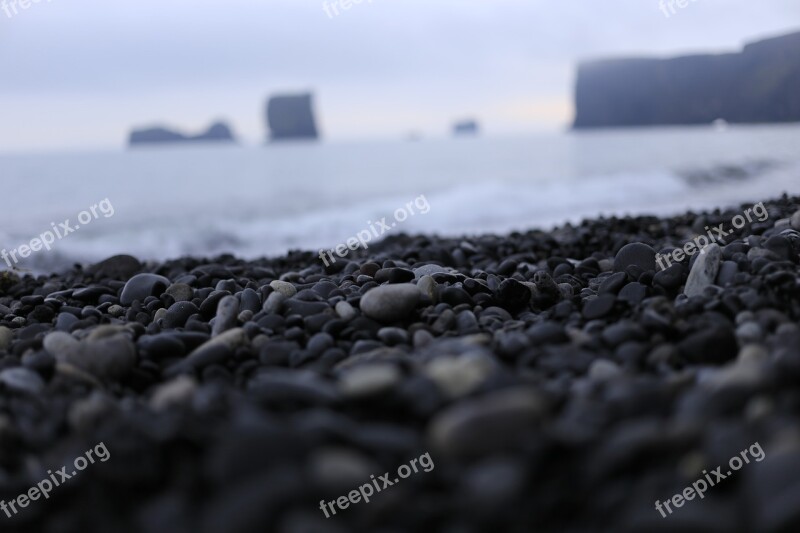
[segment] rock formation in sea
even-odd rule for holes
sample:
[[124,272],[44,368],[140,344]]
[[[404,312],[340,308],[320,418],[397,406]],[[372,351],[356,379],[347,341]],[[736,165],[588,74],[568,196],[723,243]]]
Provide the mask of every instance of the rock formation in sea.
[[187,135],[162,127],[157,127],[135,130],[132,131],[129,138],[129,145],[172,143],[197,142],[234,142],[235,138],[229,126],[222,122],[216,122],[210,126],[206,132],[196,135]]
[[723,119],[729,123],[768,123],[800,121],[800,32],[748,44],[740,53],[697,55],[664,59],[643,58],[598,60],[581,63],[578,69],[575,99],[576,105],[575,128],[632,126],[711,124],[716,119]]
[[479,132],[479,125],[477,121],[472,119],[464,120],[457,122],[453,125],[453,136],[476,136]]
[[312,106],[312,95],[309,93],[273,96],[269,100],[266,107],[266,116],[269,140],[274,141],[298,139],[318,139],[319,135]]

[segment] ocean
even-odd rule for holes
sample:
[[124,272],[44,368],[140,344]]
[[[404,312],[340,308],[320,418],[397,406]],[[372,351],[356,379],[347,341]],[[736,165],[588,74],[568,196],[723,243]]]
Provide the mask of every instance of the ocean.
[[[397,224],[382,236],[403,232],[459,236],[549,227],[600,215],[664,214],[757,201],[785,193],[800,195],[800,124],[763,126],[685,127],[570,132],[510,137],[486,137],[401,141],[293,143],[256,146],[193,145],[99,152],[0,154],[0,176],[5,200],[0,211],[0,247],[14,251],[69,219],[74,228],[80,216],[86,224],[15,265],[36,272],[57,270],[77,262],[88,263],[123,252],[147,260],[232,253],[245,258],[279,255],[294,249],[331,249],[384,218]],[[394,213],[422,196],[430,207],[426,214],[417,209],[400,223]],[[89,211],[104,200],[112,209]]]

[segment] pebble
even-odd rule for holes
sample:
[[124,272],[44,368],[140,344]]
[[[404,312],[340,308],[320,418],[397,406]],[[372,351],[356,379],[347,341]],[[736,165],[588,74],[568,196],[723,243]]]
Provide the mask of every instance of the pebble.
[[791,226],[794,230],[799,231],[800,231],[800,210],[799,210],[792,215],[791,220]]
[[517,441],[530,431],[546,412],[546,407],[540,396],[531,390],[522,388],[501,390],[478,398],[463,401],[452,406],[437,414],[428,427],[428,438],[438,453],[456,458],[477,456],[501,450],[507,445]]
[[656,251],[651,247],[642,243],[629,243],[622,247],[617,253],[614,259],[613,270],[616,272],[624,272],[633,266],[645,271],[656,271]]
[[157,411],[163,411],[171,407],[179,406],[188,404],[197,388],[197,382],[191,376],[182,375],[160,385],[153,390],[149,400],[149,404],[151,408]]
[[142,273],[134,276],[128,280],[123,289],[120,298],[120,305],[130,306],[136,300],[142,302],[149,296],[158,296],[164,292],[170,286],[170,281],[166,278],[162,276],[148,273]]
[[340,301],[335,305],[335,310],[338,315],[342,320],[349,321],[353,319],[357,316],[357,312],[351,304],[346,301]]
[[174,299],[175,302],[191,301],[193,297],[194,293],[194,289],[187,284],[183,283],[174,283],[169,286],[165,292]]
[[18,367],[0,371],[0,383],[8,389],[12,391],[26,393],[32,395],[37,395],[44,389],[45,384],[41,377],[37,373],[26,368]]
[[701,251],[697,256],[691,269],[683,293],[690,297],[702,295],[706,287],[711,286],[716,279],[719,269],[721,258],[721,249],[716,243],[712,243]]
[[8,350],[11,344],[13,338],[13,334],[11,330],[4,326],[0,326],[0,351]]
[[233,296],[225,296],[220,301],[217,307],[217,311],[212,330],[212,336],[217,336],[224,332],[236,327],[239,308],[239,300]]
[[339,380],[339,389],[345,397],[352,398],[362,398],[388,392],[401,381],[401,374],[399,370],[395,365],[389,364],[369,364],[356,367],[344,373]]
[[397,284],[377,287],[369,291],[361,298],[360,309],[368,317],[384,323],[391,323],[403,320],[408,317],[415,308],[420,298],[420,293],[416,286],[409,284]]
[[444,356],[435,358],[427,364],[424,371],[425,375],[435,383],[445,395],[451,398],[459,398],[474,391],[487,379],[495,367],[491,360],[484,356],[466,354],[459,356]]
[[285,281],[275,280],[270,283],[270,287],[271,287],[277,292],[283,295],[286,299],[291,298],[297,293],[297,290],[293,284]]

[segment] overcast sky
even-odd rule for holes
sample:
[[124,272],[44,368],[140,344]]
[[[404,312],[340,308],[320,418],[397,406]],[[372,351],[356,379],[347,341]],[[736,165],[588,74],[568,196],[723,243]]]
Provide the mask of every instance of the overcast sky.
[[42,0],[8,17],[0,0],[0,151],[18,151],[123,146],[130,127],[160,123],[197,131],[216,118],[227,119],[242,139],[255,143],[264,138],[263,105],[269,93],[313,89],[322,130],[328,139],[399,138],[414,130],[427,135],[444,135],[454,119],[477,116],[491,135],[564,128],[572,118],[571,95],[576,61],[587,58],[626,55],[667,55],[697,51],[730,51],[753,39],[800,29],[800,0],[696,0],[667,19],[653,0],[366,0],[329,18],[321,0]]

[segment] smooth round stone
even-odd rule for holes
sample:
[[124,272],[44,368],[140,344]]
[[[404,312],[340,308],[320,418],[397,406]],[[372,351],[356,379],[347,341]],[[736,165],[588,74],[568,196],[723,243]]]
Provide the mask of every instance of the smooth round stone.
[[115,401],[111,399],[108,395],[95,389],[88,397],[82,398],[72,403],[67,414],[67,421],[72,429],[81,433],[87,433],[97,428],[99,422],[109,413],[116,409]]
[[646,286],[638,282],[633,282],[624,286],[620,291],[617,298],[622,301],[628,302],[631,306],[635,306],[641,303],[647,295],[647,290]]
[[627,279],[627,274],[624,272],[616,272],[603,280],[598,290],[599,294],[611,293],[616,294],[625,286]]
[[13,338],[13,332],[8,328],[4,326],[0,326],[0,351],[4,351],[8,349],[10,345]]
[[267,298],[263,306],[263,311],[268,314],[278,313],[286,300],[288,298],[283,294],[279,292],[272,292]]
[[58,331],[67,332],[71,329],[72,325],[79,321],[78,317],[70,313],[63,312],[58,314],[55,327]]
[[495,366],[486,356],[469,354],[460,356],[441,356],[434,359],[425,366],[424,374],[435,383],[440,390],[447,396],[451,398],[458,398],[466,395],[477,389],[488,378]]
[[391,268],[383,268],[375,273],[374,279],[378,284],[387,282],[391,284],[407,283],[415,279],[415,274],[410,270],[397,267]]
[[257,292],[251,288],[247,288],[242,291],[240,296],[241,300],[240,304],[239,311],[249,311],[253,314],[258,313],[262,308],[262,302]]
[[413,346],[416,348],[422,348],[429,345],[434,341],[435,337],[431,333],[424,329],[420,329],[415,332],[413,336]]
[[116,334],[112,336],[104,336],[100,338],[88,339],[82,341],[78,347],[77,352],[68,354],[57,353],[53,355],[58,359],[77,366],[102,379],[119,379],[125,377],[133,368],[136,362],[136,347],[128,336],[124,334]]
[[176,328],[185,326],[187,320],[194,314],[199,313],[198,307],[191,302],[187,301],[178,301],[169,307],[164,318],[163,326],[166,328]]
[[293,284],[285,281],[275,280],[270,283],[271,287],[277,292],[283,295],[286,299],[293,297],[297,292],[297,290]]
[[164,308],[161,308],[157,310],[153,316],[153,322],[157,322],[166,318],[168,313],[168,310]]
[[512,312],[516,312],[525,308],[529,305],[532,296],[529,288],[525,285],[514,278],[509,278],[502,281],[499,286],[497,292],[497,298],[504,308]]
[[340,318],[346,321],[349,321],[356,317],[357,313],[355,309],[351,304],[346,301],[341,301],[336,304],[335,309],[336,312]]
[[401,372],[394,364],[369,364],[356,367],[348,371],[341,376],[339,382],[339,389],[345,397],[358,398],[379,394],[392,389],[399,383],[402,378]]
[[87,268],[87,272],[98,278],[109,278],[117,280],[125,280],[130,278],[137,272],[141,270],[142,266],[140,262],[135,258],[129,255],[115,255]]
[[697,255],[688,277],[683,293],[690,297],[695,296],[702,295],[704,289],[712,285],[716,278],[718,273],[722,255],[721,249],[718,244],[714,243],[706,247]]
[[641,243],[629,243],[621,248],[614,258],[614,272],[623,272],[633,266],[637,267],[644,271],[656,271],[656,253],[651,246]]
[[419,289],[413,284],[394,284],[392,285],[380,286],[368,291],[361,299],[360,304],[361,311],[368,317],[386,323],[400,321],[408,317],[416,307],[421,295]]
[[364,455],[352,449],[327,447],[314,451],[311,455],[309,461],[309,472],[315,482],[322,486],[331,488],[338,492],[344,492],[349,488],[363,484],[379,467]]
[[598,261],[598,265],[600,269],[600,272],[609,272],[613,270],[614,266],[614,260],[607,258]]
[[653,279],[653,284],[668,290],[673,291],[679,289],[681,285],[684,268],[680,263],[676,263],[656,273]]
[[533,428],[545,412],[545,405],[539,396],[532,389],[506,389],[484,395],[484,396],[459,402],[438,413],[428,425],[428,439],[440,453],[460,457],[488,455],[494,451],[502,450],[506,443],[517,441]]
[[585,319],[592,320],[602,318],[611,312],[616,302],[616,296],[612,294],[603,294],[585,303],[583,309],[583,315]]
[[425,265],[413,269],[414,274],[417,279],[421,278],[424,276],[430,276],[437,273],[448,273],[451,271],[444,267],[438,265],[432,264]]
[[462,304],[466,304],[472,306],[474,303],[468,292],[459,287],[447,287],[441,292],[440,297],[441,301],[453,307]]
[[795,230],[800,231],[800,211],[797,211],[792,215],[790,223],[792,228]]
[[307,350],[312,356],[317,357],[329,348],[333,347],[335,344],[334,338],[328,333],[321,332],[312,336],[309,340],[307,346]]
[[400,344],[409,344],[409,336],[407,331],[401,328],[393,327],[384,327],[379,330],[377,334],[378,337],[381,341],[390,346],[394,346]]
[[756,343],[762,340],[764,336],[763,330],[759,324],[751,321],[752,322],[746,322],[739,325],[736,330],[736,336],[741,345],[753,343]]
[[107,311],[108,314],[116,318],[123,317],[126,313],[126,309],[119,305],[115,304],[110,306]]
[[736,275],[739,271],[737,263],[733,261],[723,261],[721,264],[717,277],[717,282],[720,286],[724,287],[734,282]]
[[0,374],[0,383],[10,390],[35,395],[39,394],[44,389],[45,384],[41,377],[38,373],[23,367],[16,367],[3,370]]
[[57,331],[48,334],[43,341],[43,348],[54,357],[68,357],[78,352],[79,345],[79,341],[66,332]]
[[170,281],[165,277],[159,275],[148,273],[134,275],[125,285],[120,296],[120,303],[125,306],[128,306],[137,300],[143,302],[148,296],[159,296],[170,286]]
[[216,336],[226,331],[236,327],[239,308],[239,301],[235,296],[228,295],[221,299],[218,304],[214,324],[212,330],[212,336]]
[[159,385],[154,389],[150,397],[149,403],[150,407],[157,411],[163,411],[170,407],[185,405],[190,402],[194,393],[197,388],[197,382],[191,376],[182,375]]
[[203,368],[210,365],[223,363],[229,359],[235,352],[237,348],[249,345],[250,341],[249,337],[243,328],[235,328],[226,331],[212,338],[201,345],[191,352],[189,356],[182,360],[166,372],[170,375],[175,374],[179,374],[183,372]]
[[618,364],[605,359],[596,359],[590,364],[588,372],[589,378],[595,381],[605,381],[621,375],[622,371]]
[[172,297],[176,302],[191,301],[194,295],[194,289],[190,286],[184,283],[174,283],[167,288],[166,293]]
[[421,293],[426,296],[432,301],[435,301],[436,289],[437,284],[433,278],[429,275],[425,275],[420,277],[418,281],[416,286]]
[[769,359],[769,352],[765,347],[759,344],[745,344],[739,351],[737,358],[737,363],[742,364],[752,364],[763,363]]

